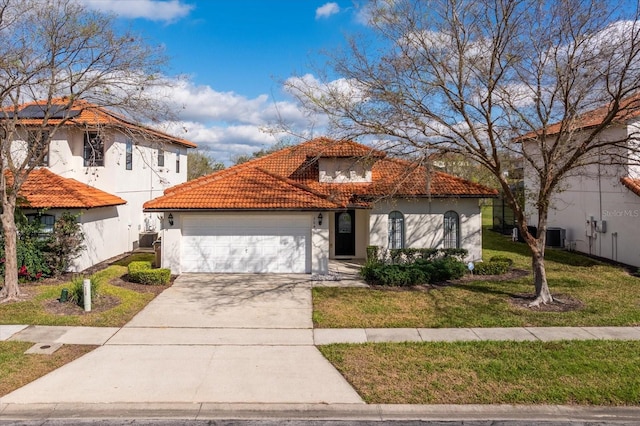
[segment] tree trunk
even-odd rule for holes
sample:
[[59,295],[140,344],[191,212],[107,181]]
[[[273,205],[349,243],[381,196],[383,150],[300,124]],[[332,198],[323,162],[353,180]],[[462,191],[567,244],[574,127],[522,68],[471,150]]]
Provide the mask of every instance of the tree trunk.
[[20,291],[18,283],[17,246],[17,229],[15,223],[15,209],[16,201],[12,195],[8,193],[2,201],[3,212],[0,215],[0,220],[2,223],[5,245],[5,265],[4,283],[0,293],[0,303],[12,300],[16,300],[20,295]]
[[553,299],[550,293],[548,286],[544,261],[544,253],[537,250],[532,254],[532,266],[536,296],[535,300],[528,305],[531,307],[536,307],[541,305],[539,304],[545,304],[553,302]]

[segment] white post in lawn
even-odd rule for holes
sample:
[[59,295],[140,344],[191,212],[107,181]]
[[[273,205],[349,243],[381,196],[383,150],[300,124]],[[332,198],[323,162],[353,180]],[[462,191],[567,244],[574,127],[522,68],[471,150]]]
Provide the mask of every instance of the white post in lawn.
[[91,311],[91,283],[90,279],[84,279],[83,282],[83,290],[84,310],[87,312]]

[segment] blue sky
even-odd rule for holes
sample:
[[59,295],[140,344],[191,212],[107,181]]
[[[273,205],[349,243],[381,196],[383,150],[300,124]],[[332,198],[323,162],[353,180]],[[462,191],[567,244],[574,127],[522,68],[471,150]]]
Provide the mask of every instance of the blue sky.
[[345,42],[345,35],[367,30],[363,19],[364,10],[355,7],[351,0],[334,1],[318,0],[80,0],[92,7],[116,15],[155,44],[162,44],[171,60],[167,71],[168,77],[187,76],[171,93],[182,121],[172,126],[172,133],[187,132],[179,135],[208,148],[215,159],[228,163],[234,156],[249,153],[276,143],[278,138],[263,131],[279,114],[288,121],[303,126],[303,118],[293,102],[282,89],[282,82],[291,76],[312,73],[311,63],[322,63],[325,59],[318,53],[324,50],[333,51]]

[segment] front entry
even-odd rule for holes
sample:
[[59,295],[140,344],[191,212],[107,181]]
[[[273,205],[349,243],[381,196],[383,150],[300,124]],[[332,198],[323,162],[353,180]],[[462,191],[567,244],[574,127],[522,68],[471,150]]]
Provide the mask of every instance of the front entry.
[[350,210],[343,212],[335,212],[335,256],[355,256],[355,210]]

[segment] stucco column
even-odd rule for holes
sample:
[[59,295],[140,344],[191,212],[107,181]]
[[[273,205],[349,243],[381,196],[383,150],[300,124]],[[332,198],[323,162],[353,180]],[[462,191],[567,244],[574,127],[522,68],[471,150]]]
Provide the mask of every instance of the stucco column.
[[[319,212],[313,216],[313,225],[311,235],[311,270],[312,274],[324,275],[328,273],[329,247],[329,212]],[[322,224],[318,218],[318,214],[322,214]]]
[[182,235],[181,228],[181,214],[173,212],[172,213],[174,224],[170,225],[167,218],[169,213],[165,211],[165,217],[163,221],[162,240],[161,252],[162,260],[162,267],[170,269],[172,274],[181,274],[181,260],[180,256],[181,250],[181,239]]

